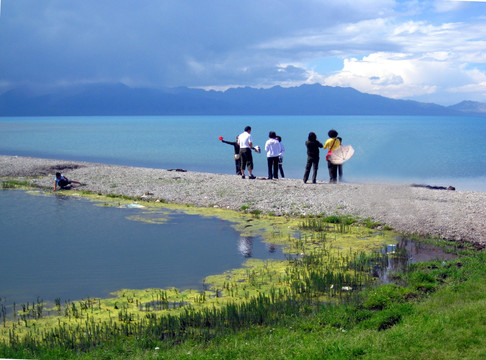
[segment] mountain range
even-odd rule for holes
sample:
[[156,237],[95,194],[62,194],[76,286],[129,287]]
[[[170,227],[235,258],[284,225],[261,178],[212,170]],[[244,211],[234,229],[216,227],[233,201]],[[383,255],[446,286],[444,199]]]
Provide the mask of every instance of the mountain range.
[[266,89],[261,89],[246,87],[229,89],[225,91],[209,91],[184,87],[160,89],[132,88],[122,84],[94,84],[59,88],[46,92],[40,93],[27,88],[13,89],[0,95],[0,116],[70,116],[113,115],[402,115],[455,116],[459,115],[486,116],[486,103],[467,101],[451,106],[445,106],[408,100],[399,100],[360,92],[352,88],[324,86],[317,84],[286,88],[278,86]]

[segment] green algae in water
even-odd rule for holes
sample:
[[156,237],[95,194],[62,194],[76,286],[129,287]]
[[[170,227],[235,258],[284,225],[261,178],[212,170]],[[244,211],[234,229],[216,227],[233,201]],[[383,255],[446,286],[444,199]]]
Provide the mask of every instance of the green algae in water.
[[[6,328],[15,328],[15,333],[20,337],[30,334],[31,338],[59,328],[68,333],[76,333],[81,330],[90,331],[92,324],[100,324],[107,329],[122,325],[145,326],[148,313],[157,318],[168,316],[181,316],[188,311],[205,313],[206,309],[223,309],[235,303],[245,303],[269,294],[274,297],[278,293],[279,297],[314,298],[320,302],[329,299],[337,299],[347,295],[350,289],[357,288],[365,283],[365,275],[356,276],[357,272],[348,267],[357,258],[352,252],[342,251],[353,243],[351,234],[329,233],[324,241],[309,232],[299,239],[287,238],[281,239],[282,243],[286,243],[296,256],[284,261],[265,261],[253,259],[248,260],[243,268],[230,270],[221,275],[206,277],[204,290],[187,290],[181,291],[175,288],[134,290],[126,289],[115,292],[113,298],[105,299],[91,299],[65,304],[59,311],[62,315],[31,319],[24,317],[24,326],[10,322]],[[327,266],[324,272],[320,272],[321,283],[311,284],[304,275],[314,270],[314,283],[318,268],[322,268],[322,264]],[[355,234],[362,235],[364,231],[378,243],[382,243],[384,233],[370,233],[363,229],[354,229]],[[280,227],[289,229],[293,219],[287,219],[278,223]],[[276,232],[277,224],[273,221],[270,226],[274,239]],[[261,232],[264,221],[260,218],[256,223]],[[5,340],[6,333],[1,333]],[[246,223],[244,218],[240,225]]]
[[[348,296],[351,291],[373,281],[366,269],[357,270],[355,265],[360,253],[369,252],[393,241],[396,234],[386,231],[379,232],[364,227],[354,226],[344,229],[334,226],[326,227],[326,232],[300,229],[301,219],[248,214],[218,209],[200,209],[188,207],[147,204],[148,210],[132,219],[136,221],[149,222],[157,211],[174,210],[189,214],[220,218],[229,221],[242,236],[263,236],[268,242],[284,245],[289,256],[285,261],[248,259],[242,267],[229,270],[222,274],[207,276],[202,290],[189,289],[181,290],[174,288],[161,289],[155,288],[137,290],[126,289],[115,292],[112,298],[102,299],[98,298],[69,302],[50,307],[54,315],[34,317],[24,313],[16,315],[17,321],[8,321],[0,333],[2,339],[9,341],[8,330],[13,330],[20,339],[28,334],[32,338],[40,338],[46,334],[58,331],[77,336],[80,345],[84,340],[84,334],[93,333],[95,324],[105,330],[115,332],[127,325],[131,330],[148,326],[147,319],[161,319],[169,316],[187,316],[188,312],[204,314],[211,309],[228,309],[239,304],[265,303],[266,299],[313,299],[318,302],[339,300]],[[119,206],[120,199],[114,201],[99,197],[94,200]],[[99,342],[104,339],[101,333]]]

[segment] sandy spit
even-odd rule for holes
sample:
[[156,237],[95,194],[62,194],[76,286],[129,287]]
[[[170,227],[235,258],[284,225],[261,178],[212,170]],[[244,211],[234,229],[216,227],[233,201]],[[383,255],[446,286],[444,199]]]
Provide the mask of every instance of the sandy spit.
[[486,245],[486,192],[435,190],[413,187],[408,184],[354,184],[350,183],[330,184],[323,182],[304,184],[302,180],[292,179],[267,180],[262,178],[251,180],[232,175],[195,172],[120,166],[92,163],[0,155],[0,179],[17,179],[36,176],[31,185],[52,189],[55,171],[60,171],[70,179],[82,182],[83,186],[76,186],[70,191],[85,190],[103,194],[117,194],[143,198],[148,201],[164,200],[171,203],[188,204],[200,207],[216,207],[237,210],[247,207],[248,211],[256,210],[277,215],[328,215],[343,214],[361,218],[369,218],[392,227],[399,232],[437,236],[444,239],[477,243],[482,246]]

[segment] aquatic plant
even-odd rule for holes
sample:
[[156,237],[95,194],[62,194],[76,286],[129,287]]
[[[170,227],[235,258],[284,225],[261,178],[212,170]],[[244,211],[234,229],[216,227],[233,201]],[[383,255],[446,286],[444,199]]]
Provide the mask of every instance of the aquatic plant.
[[5,304],[5,298],[3,301],[1,297],[0,300],[0,311],[2,319],[3,326],[6,327],[6,320],[7,312],[7,308]]
[[374,221],[370,218],[365,218],[367,219],[363,219],[362,222],[367,228],[373,229],[378,227],[382,225],[380,222],[376,222]]
[[349,232],[352,224],[356,223],[355,219],[349,216],[340,216],[334,215],[323,218],[321,217],[312,217],[306,218],[301,222],[300,228],[306,230],[310,230],[319,232],[333,230],[343,233]]
[[7,189],[26,188],[31,186],[31,185],[28,181],[10,180],[5,180],[1,181],[1,188],[3,189]]
[[139,197],[132,197],[124,195],[114,194],[108,194],[104,196],[108,197],[106,198],[114,199],[131,200],[141,200],[141,198]]
[[[52,337],[48,336],[43,346],[25,341],[15,333],[11,333],[12,343],[19,344],[15,348],[4,342],[0,344],[0,356],[11,358],[37,358],[41,359],[62,358],[82,359],[101,358],[126,359],[157,358],[229,358],[244,357],[249,359],[266,358],[308,358],[324,358],[323,351],[330,358],[476,358],[481,358],[485,348],[483,315],[485,308],[484,298],[486,261],[484,251],[476,251],[470,256],[447,262],[437,261],[413,266],[410,273],[399,274],[409,286],[390,285],[369,287],[358,293],[353,292],[343,304],[311,302],[292,299],[288,296],[288,290],[267,292],[264,296],[254,296],[250,302],[243,304],[231,301],[223,309],[210,306],[200,310],[195,307],[183,307],[179,313],[164,317],[154,312],[146,313],[124,325],[116,324],[115,318],[101,322],[88,317],[83,324],[85,332],[77,336],[60,331]],[[436,293],[422,293],[418,290],[414,278],[420,282],[426,277],[430,280],[434,279],[440,288]],[[135,291],[123,290],[124,298],[136,304]],[[366,254],[351,257],[357,265],[369,262]],[[57,327],[69,329],[69,324],[61,320]],[[141,321],[148,326],[136,325],[136,321]],[[139,292],[150,294],[150,289]],[[417,276],[415,270],[424,273]]]
[[[182,342],[188,339],[210,339],[219,334],[235,331],[253,325],[275,324],[283,314],[308,314],[329,302],[349,301],[355,291],[374,281],[371,273],[372,263],[363,259],[360,254],[367,248],[371,248],[383,242],[382,235],[371,234],[367,229],[353,229],[345,218],[336,223],[325,222],[322,218],[312,219],[318,221],[317,225],[305,225],[310,219],[303,219],[300,228],[297,220],[283,217],[271,217],[271,223],[263,214],[240,214],[234,228],[246,235],[261,234],[265,228],[264,236],[273,242],[286,245],[287,259],[283,261],[259,261],[251,258],[242,269],[234,269],[222,275],[208,278],[202,291],[169,289],[121,290],[111,299],[89,299],[61,302],[60,298],[55,299],[51,313],[45,313],[45,304],[41,301],[21,305],[22,311],[15,311],[18,320],[6,321],[5,331],[0,332],[0,345],[14,349],[30,349],[34,352],[46,348],[72,349],[87,351],[104,343],[114,342],[127,337],[135,339],[145,346],[161,342]],[[220,215],[219,210],[210,210],[208,216]],[[361,250],[349,250],[355,244],[362,246]],[[125,200],[116,197],[115,203],[121,203]],[[223,216],[234,216],[232,212],[225,212]],[[365,243],[361,239],[355,240],[359,236],[368,239]]]
[[258,216],[263,213],[262,212],[262,211],[257,209],[252,210],[250,213],[253,215]]
[[[22,305],[22,309],[19,313],[23,322],[9,328],[7,344],[13,348],[26,348],[34,350],[45,347],[59,347],[85,351],[104,342],[127,336],[135,336],[150,344],[159,341],[179,342],[189,339],[209,339],[218,334],[235,331],[252,324],[274,324],[280,315],[293,313],[300,314],[314,310],[327,299],[334,298],[344,300],[349,298],[350,290],[359,288],[371,279],[367,274],[359,272],[355,265],[358,255],[353,253],[334,253],[329,245],[324,244],[320,250],[307,251],[303,241],[296,238],[297,246],[307,252],[302,255],[289,257],[282,273],[277,270],[273,261],[267,261],[262,267],[248,268],[244,271],[244,282],[240,278],[228,279],[220,289],[205,290],[201,292],[181,293],[176,290],[155,290],[150,292],[146,301],[139,297],[142,292],[125,290],[118,293],[118,298],[105,300],[89,299],[73,302],[66,302],[63,307],[59,298],[55,302],[55,311],[62,314],[55,325],[49,318],[51,326],[35,326],[42,316],[43,302],[38,298],[36,303]],[[368,270],[362,265],[361,270]]]
[[343,223],[347,225],[351,225],[357,223],[357,220],[350,216],[346,215],[347,216],[339,215],[341,216],[336,215],[332,215],[323,218],[323,221],[336,224]]

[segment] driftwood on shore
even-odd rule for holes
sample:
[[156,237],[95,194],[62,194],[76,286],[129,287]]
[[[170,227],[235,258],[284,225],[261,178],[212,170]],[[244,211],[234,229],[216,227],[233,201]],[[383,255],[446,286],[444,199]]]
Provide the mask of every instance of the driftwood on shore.
[[451,186],[446,187],[444,186],[438,186],[419,184],[413,184],[410,186],[415,187],[419,187],[434,190],[444,190],[455,191],[455,187]]

